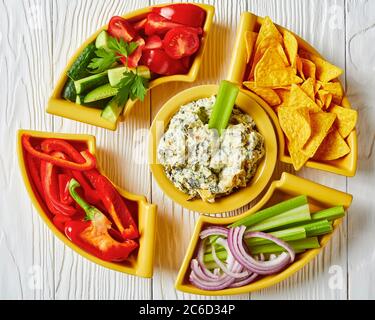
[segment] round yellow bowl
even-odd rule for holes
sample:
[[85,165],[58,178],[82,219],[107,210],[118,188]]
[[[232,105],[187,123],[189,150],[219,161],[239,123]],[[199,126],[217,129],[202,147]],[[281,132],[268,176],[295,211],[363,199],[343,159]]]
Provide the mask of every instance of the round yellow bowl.
[[247,186],[238,190],[227,196],[219,198],[213,203],[207,203],[200,199],[188,200],[189,196],[176,188],[166,175],[163,166],[157,161],[157,149],[159,142],[167,127],[172,117],[177,113],[181,106],[198,99],[205,98],[217,94],[219,85],[202,85],[185,90],[173,97],[165,103],[154,119],[150,130],[149,149],[149,164],[154,177],[159,186],[167,196],[187,209],[203,213],[221,213],[237,209],[245,205],[254,199],[264,190],[272,175],[276,164],[277,154],[277,141],[273,126],[267,114],[261,106],[253,99],[248,95],[241,91],[237,97],[236,104],[242,111],[250,115],[256,123],[258,131],[262,134],[265,139],[265,155],[259,164],[256,174]]

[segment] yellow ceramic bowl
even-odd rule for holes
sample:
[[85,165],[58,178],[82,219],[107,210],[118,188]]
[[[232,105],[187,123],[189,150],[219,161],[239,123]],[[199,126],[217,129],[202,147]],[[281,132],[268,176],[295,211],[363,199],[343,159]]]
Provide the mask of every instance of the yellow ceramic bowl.
[[[179,271],[175,286],[178,290],[193,294],[208,295],[228,295],[245,293],[263,289],[276,284],[290,276],[300,269],[317,255],[329,241],[333,233],[320,237],[321,248],[309,250],[296,256],[296,261],[283,271],[277,274],[265,277],[248,285],[238,288],[233,288],[216,291],[208,291],[197,288],[190,284],[188,278],[190,271],[190,262],[196,255],[200,231],[209,225],[228,225],[237,221],[258,211],[263,208],[269,207],[274,204],[292,197],[303,194],[308,196],[311,212],[313,212],[334,206],[343,205],[347,210],[350,205],[352,200],[352,196],[346,193],[323,186],[313,182],[284,172],[281,179],[272,183],[268,191],[259,203],[247,212],[238,216],[227,218],[216,218],[205,216],[200,216],[195,229],[182,265]],[[342,219],[334,221],[334,230],[337,229]]]
[[265,137],[265,156],[259,165],[256,174],[246,188],[242,188],[235,192],[227,196],[217,199],[215,203],[208,203],[199,199],[188,201],[188,195],[178,190],[167,177],[162,166],[157,160],[157,147],[162,136],[169,123],[170,119],[174,116],[181,106],[195,100],[211,96],[218,93],[218,85],[203,85],[188,89],[178,94],[165,103],[155,118],[150,129],[149,150],[149,161],[151,170],[155,179],[160,187],[170,198],[188,209],[202,213],[218,213],[225,212],[237,209],[245,205],[257,197],[266,186],[271,177],[275,167],[277,155],[277,142],[275,133],[271,122],[267,114],[259,104],[258,104],[246,94],[240,91],[236,101],[237,106],[254,119],[258,130]]
[[62,134],[34,131],[20,130],[18,133],[17,149],[20,169],[27,190],[34,206],[44,221],[56,236],[68,246],[79,254],[97,264],[113,270],[142,277],[150,278],[153,274],[153,267],[155,236],[156,210],[156,206],[148,203],[145,197],[133,194],[123,190],[117,186],[115,186],[122,196],[128,200],[136,202],[138,206],[138,226],[140,233],[138,254],[132,254],[127,262],[119,263],[104,261],[88,253],[73,243],[61,232],[54,225],[43,208],[45,206],[38,199],[31,184],[27,167],[25,163],[24,152],[21,140],[22,135],[27,134],[33,137],[40,138],[54,138],[65,139],[71,141],[77,141],[86,143],[90,152],[95,155],[95,137],[90,135],[70,134]]
[[[67,72],[73,63],[87,45],[94,41],[100,32],[107,29],[107,26],[104,26],[96,32],[80,47],[69,61],[65,69],[59,79],[51,97],[48,103],[47,112],[56,115],[79,121],[112,130],[116,130],[118,123],[113,123],[101,118],[101,110],[82,106],[66,100],[61,97],[62,91],[67,80]],[[214,7],[209,5],[201,4],[194,4],[206,10],[206,20],[203,28],[204,34],[202,38],[200,48],[196,56],[188,73],[183,75],[176,75],[161,77],[154,80],[149,83],[149,90],[163,83],[175,81],[194,82],[198,73],[207,42],[207,38],[211,29],[214,13]],[[125,15],[123,17],[131,21],[140,19],[144,17],[151,11],[153,7],[159,6],[165,6],[169,4],[163,4],[141,9]],[[119,120],[123,120],[136,102],[129,100],[124,109],[123,115]]]
[[[242,86],[247,65],[247,55],[245,37],[246,31],[258,31],[264,19],[248,12],[243,12],[241,19],[234,48],[234,54],[231,61],[228,79],[229,80]],[[305,165],[308,167],[326,171],[350,177],[355,175],[357,167],[358,148],[357,141],[357,135],[354,129],[346,140],[351,150],[351,152],[346,156],[337,160],[329,161],[323,161],[309,160]],[[278,136],[279,148],[279,160],[286,163],[292,163],[290,156],[289,156],[284,135],[279,123],[277,115],[274,110],[265,102],[260,98],[245,88],[243,89],[255,100],[262,105],[273,121]],[[314,48],[301,38],[296,35],[299,47],[318,56],[322,57]],[[342,107],[351,108],[350,103],[345,96],[342,103]],[[286,29],[277,26],[281,31]]]

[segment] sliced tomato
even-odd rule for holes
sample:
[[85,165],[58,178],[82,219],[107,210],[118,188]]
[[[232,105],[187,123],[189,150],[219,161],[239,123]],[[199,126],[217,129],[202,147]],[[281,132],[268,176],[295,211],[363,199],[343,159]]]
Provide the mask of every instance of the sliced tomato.
[[138,36],[135,40],[135,41],[138,45],[138,46],[132,54],[127,59],[124,57],[120,58],[120,60],[125,66],[126,64],[127,63],[128,68],[134,68],[138,66],[139,61],[141,58],[143,49],[145,46],[145,42],[143,38],[139,37]]
[[186,73],[188,69],[183,66],[181,60],[175,60],[168,56],[164,50],[160,49],[153,49],[151,50],[144,50],[142,56],[142,63],[145,65],[153,72],[160,75],[165,75],[182,74]]
[[190,56],[197,52],[200,46],[200,41],[196,29],[187,27],[179,27],[181,28],[176,28],[168,31],[163,40],[163,47],[167,54],[173,59],[180,59],[187,56]]
[[189,69],[191,64],[191,58],[190,56],[186,56],[182,58],[181,61],[183,66],[187,69]]
[[109,34],[113,37],[119,39],[121,38],[126,42],[132,41],[135,37],[136,36],[136,32],[132,25],[126,20],[124,18],[117,16],[113,16],[115,17],[112,17],[109,23],[108,30]]
[[163,44],[161,39],[160,36],[156,35],[152,35],[146,39],[146,43],[144,48],[145,50],[158,49],[162,48]]
[[171,21],[189,26],[196,27],[202,27],[206,18],[206,14],[205,10],[198,6],[193,4],[182,3],[178,4],[173,4],[165,6],[159,7],[154,7],[151,11]]
[[142,19],[138,21],[133,23],[132,25],[134,29],[134,30],[138,31],[144,28],[147,21],[147,18],[143,18],[145,19]]
[[145,31],[146,35],[152,35],[156,34],[163,35],[168,31],[171,29],[181,27],[185,25],[173,22],[159,15],[154,13],[150,13],[147,17],[147,21],[145,25]]

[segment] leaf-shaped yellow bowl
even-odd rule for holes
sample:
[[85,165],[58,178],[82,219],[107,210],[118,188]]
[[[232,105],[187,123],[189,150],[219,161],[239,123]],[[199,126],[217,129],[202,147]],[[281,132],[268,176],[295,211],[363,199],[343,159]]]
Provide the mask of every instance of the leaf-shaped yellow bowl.
[[[341,205],[347,210],[350,205],[352,200],[352,196],[348,194],[287,173],[283,173],[281,179],[273,182],[267,192],[258,204],[245,213],[238,216],[227,218],[215,218],[201,215],[197,223],[195,229],[176,281],[175,286],[178,290],[194,294],[209,295],[228,295],[245,293],[263,289],[276,284],[290,276],[300,269],[315,257],[329,241],[333,233],[319,237],[321,248],[309,250],[296,256],[296,261],[286,269],[277,274],[265,277],[246,286],[216,291],[210,291],[202,290],[190,284],[188,279],[190,271],[190,260],[196,256],[200,231],[210,225],[218,225],[225,226],[235,222],[260,210],[260,209],[269,207],[278,202],[300,195],[308,195],[311,212],[313,212],[334,206]],[[338,228],[342,219],[339,219],[334,222],[334,231]]]
[[137,252],[131,255],[127,261],[119,263],[104,261],[90,254],[79,247],[72,242],[61,232],[56,227],[52,222],[43,202],[34,190],[35,189],[26,164],[25,157],[25,152],[21,141],[21,137],[26,134],[36,138],[53,138],[64,139],[69,141],[80,142],[87,144],[89,151],[95,155],[95,137],[90,135],[72,134],[64,134],[24,130],[20,130],[18,133],[17,149],[20,169],[25,185],[33,204],[41,217],[55,235],[69,247],[84,257],[99,265],[113,270],[138,276],[148,278],[152,277],[153,271],[153,266],[155,239],[156,206],[148,203],[145,197],[133,194],[121,189],[117,186],[115,186],[124,199],[128,201],[137,208],[138,214],[138,226],[140,233],[139,244],[139,248]]
[[[231,61],[228,79],[242,86],[248,62],[247,59],[248,55],[246,47],[245,37],[246,31],[251,31],[258,32],[263,22],[263,18],[257,16],[248,12],[242,13],[240,24],[237,32],[237,36],[234,48],[234,54]],[[309,160],[305,165],[308,167],[326,171],[350,177],[355,175],[357,167],[358,147],[356,130],[353,130],[346,140],[351,150],[349,154],[342,158],[331,161],[323,161]],[[279,123],[277,115],[273,109],[262,99],[244,87],[244,90],[266,110],[273,122],[278,136],[279,148],[279,160],[283,162],[291,164],[292,162],[287,150],[285,138]],[[299,47],[304,50],[320,57],[321,55],[314,48],[295,34]],[[347,97],[343,97],[342,106],[347,108],[351,107]],[[281,31],[286,29],[277,25]]]
[[258,130],[263,136],[265,140],[265,155],[259,165],[256,173],[250,182],[247,187],[238,190],[229,195],[216,199],[216,203],[207,203],[200,199],[188,200],[189,196],[176,188],[166,175],[163,166],[157,161],[157,149],[159,142],[169,123],[171,118],[177,113],[181,106],[195,100],[208,97],[217,94],[219,86],[215,85],[202,85],[185,90],[176,95],[166,102],[155,117],[150,130],[149,149],[149,162],[152,173],[160,188],[173,200],[180,204],[187,209],[203,213],[217,213],[229,211],[237,209],[245,205],[254,199],[263,191],[270,179],[275,168],[277,156],[277,139],[271,122],[267,114],[259,104],[241,90],[236,101],[236,105],[244,112],[252,117],[256,124]]
[[[101,117],[101,110],[87,107],[73,103],[62,98],[61,94],[67,79],[67,72],[76,59],[87,45],[93,42],[101,31],[106,30],[108,26],[104,26],[91,36],[85,42],[76,52],[67,65],[59,79],[51,97],[48,102],[47,111],[48,113],[68,118],[74,120],[97,126],[112,130],[116,130],[118,123],[112,123]],[[149,83],[149,90],[161,84],[174,81],[192,82],[196,79],[200,67],[207,42],[207,38],[211,29],[214,13],[214,7],[210,5],[200,4],[195,4],[206,11],[206,19],[203,28],[203,35],[200,48],[196,55],[189,71],[187,74],[160,77],[154,80]],[[153,7],[161,7],[169,4],[163,4],[137,10],[122,16],[131,21],[141,19],[147,15],[151,11]],[[129,100],[125,107],[122,115],[119,120],[123,120],[134,105],[136,101]]]

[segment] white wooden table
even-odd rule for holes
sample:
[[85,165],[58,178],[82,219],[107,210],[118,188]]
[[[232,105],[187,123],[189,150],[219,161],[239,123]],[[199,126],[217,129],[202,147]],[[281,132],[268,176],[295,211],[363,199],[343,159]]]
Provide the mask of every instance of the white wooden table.
[[[232,297],[236,299],[375,299],[375,150],[375,76],[375,1],[355,0],[240,0],[236,1],[204,0],[216,7],[215,23],[197,82],[193,84],[167,84],[154,89],[143,102],[133,109],[127,122],[120,125],[118,131],[113,132],[45,114],[45,106],[55,84],[68,59],[80,44],[100,26],[108,22],[110,17],[160,2],[151,0],[3,0],[0,3],[0,94],[1,99],[0,132],[0,299],[188,299],[200,297],[177,292],[174,288],[174,281],[188,245],[198,214],[181,208],[162,193],[151,176],[146,160],[147,131],[155,114],[164,102],[180,90],[200,83],[215,83],[225,77],[241,11],[251,11],[259,15],[268,15],[276,22],[299,34],[319,50],[325,57],[345,70],[342,78],[353,106],[361,112],[358,126],[359,140],[359,167],[356,177],[351,179],[315,170],[304,169],[298,174],[324,184],[354,194],[354,200],[345,222],[328,247],[304,269],[280,284],[263,291]],[[16,155],[16,131],[20,128],[60,132],[93,134],[97,138],[100,164],[114,182],[135,193],[145,194],[149,200],[158,205],[158,221],[154,279],[143,279],[105,269],[86,260],[62,244],[40,219],[27,194],[19,172]],[[278,178],[283,170],[293,172],[290,166],[279,164],[274,179]]]

